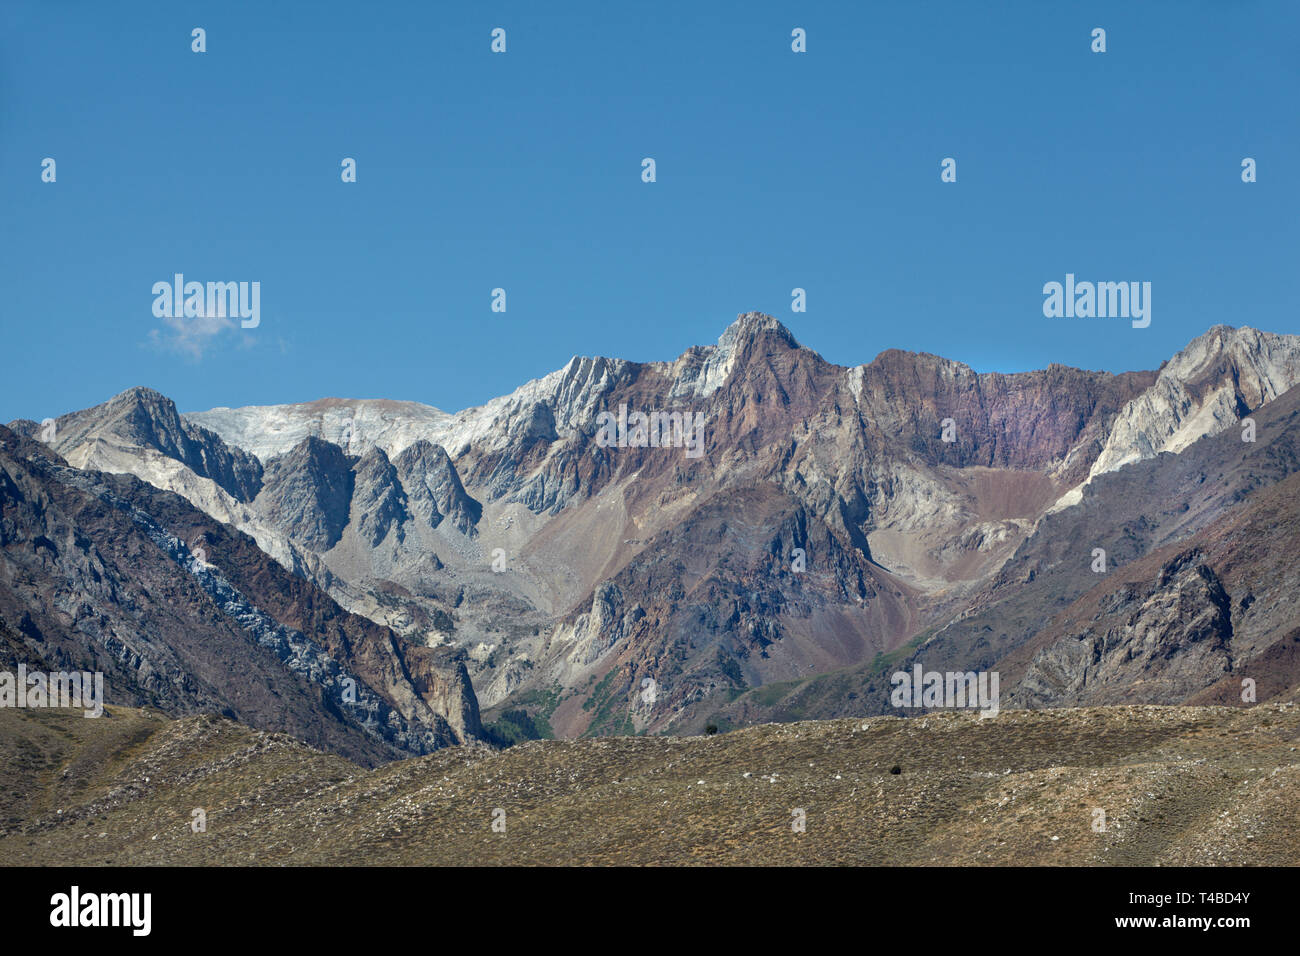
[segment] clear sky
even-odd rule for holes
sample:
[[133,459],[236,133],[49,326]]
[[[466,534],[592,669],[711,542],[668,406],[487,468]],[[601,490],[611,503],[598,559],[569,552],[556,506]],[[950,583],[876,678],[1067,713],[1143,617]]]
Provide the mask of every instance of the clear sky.
[[[714,341],[739,311],[769,311],[830,361],[856,365],[891,347],[937,352],[984,370],[1022,370],[1055,362],[1100,369],[1151,368],[1216,322],[1300,333],[1300,121],[1300,4],[1292,2],[941,3],[677,2],[132,2],[5,0],[0,6],[0,421],[59,415],[142,383],[174,397],[182,411],[340,396],[412,399],[453,411],[507,392],[581,354],[656,361]],[[154,317],[152,286],[180,271],[188,280],[261,282],[261,324],[212,333]],[[1125,320],[1044,318],[1042,285],[1070,272],[1082,280],[1152,282],[1152,326],[1136,331]],[[340,181],[342,158],[357,159],[357,183]],[[957,159],[957,183],[939,181],[944,157]],[[807,313],[791,313],[792,288],[806,288]],[[1242,158],[1256,159],[1258,183],[1241,182]],[[506,53],[490,52],[492,28],[506,29]],[[807,30],[807,53],[791,52],[793,28]],[[205,28],[207,53],[192,53],[192,28]],[[506,289],[507,312],[490,311],[493,288]],[[1106,29],[1106,53],[1091,52],[1093,27]],[[642,183],[642,158],[655,158],[657,182]],[[56,159],[56,183],[41,182],[43,158]]]

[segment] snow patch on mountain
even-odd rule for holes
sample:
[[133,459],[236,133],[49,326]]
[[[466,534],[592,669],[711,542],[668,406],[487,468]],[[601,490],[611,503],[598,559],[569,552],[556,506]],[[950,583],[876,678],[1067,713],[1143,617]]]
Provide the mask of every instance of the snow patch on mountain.
[[184,413],[184,419],[213,431],[225,441],[253,454],[263,462],[286,453],[306,438],[315,437],[338,445],[349,455],[362,455],[380,446],[391,458],[415,442],[446,426],[454,417],[434,407],[407,401],[327,398],[306,403],[268,406],[220,407],[204,412]]
[[611,390],[629,363],[620,359],[574,357],[562,368],[484,404],[451,414],[421,403],[363,399],[328,399],[298,404],[220,408],[184,414],[184,419],[212,430],[222,438],[265,461],[285,453],[309,436],[338,444],[348,455],[364,455],[378,446],[392,459],[419,440],[442,446],[454,459],[474,447],[486,449],[504,448],[519,422],[534,417],[538,406],[549,408],[560,438],[594,421],[602,397]]

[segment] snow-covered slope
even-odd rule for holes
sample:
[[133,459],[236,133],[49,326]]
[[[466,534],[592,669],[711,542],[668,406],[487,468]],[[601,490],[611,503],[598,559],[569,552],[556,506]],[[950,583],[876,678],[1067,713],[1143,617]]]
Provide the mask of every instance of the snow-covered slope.
[[452,415],[428,405],[402,401],[332,398],[297,404],[220,408],[184,414],[185,420],[213,431],[226,441],[255,455],[264,462],[285,453],[309,436],[339,445],[348,455],[362,455],[379,446],[392,459],[419,440],[442,446],[454,459],[474,444],[488,450],[505,445],[518,423],[533,416],[539,404],[549,409],[559,436],[595,418],[601,396],[609,391],[628,363],[622,360],[574,357],[563,368],[525,384],[509,394]]
[[204,412],[183,414],[184,419],[213,431],[229,444],[242,448],[265,462],[271,458],[286,453],[307,437],[316,437],[340,446],[349,455],[362,455],[378,445],[392,457],[409,445],[446,427],[453,417],[434,407],[407,401],[328,398],[304,403],[266,406],[220,407]]

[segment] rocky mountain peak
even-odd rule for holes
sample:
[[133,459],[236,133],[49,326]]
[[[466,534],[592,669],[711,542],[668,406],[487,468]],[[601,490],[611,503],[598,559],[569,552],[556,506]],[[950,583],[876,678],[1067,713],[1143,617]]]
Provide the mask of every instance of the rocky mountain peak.
[[106,404],[111,406],[131,403],[163,405],[171,405],[174,409],[174,404],[168,397],[157,391],[146,386],[135,386],[125,390],[110,399]]
[[715,346],[689,349],[672,366],[671,375],[674,383],[670,391],[670,398],[708,397],[724,385],[738,364],[744,364],[754,356],[772,351],[787,352],[802,348],[790,331],[774,317],[760,312],[740,313],[736,320],[724,330]]
[[[216,410],[178,419],[169,399],[140,388],[58,422],[59,439],[73,435],[76,468],[127,471],[179,491],[219,521],[240,528],[286,569],[335,594],[341,605],[399,633],[416,691],[455,727],[476,724],[459,680],[422,682],[415,659],[448,643],[467,652],[458,669],[479,682],[488,711],[536,708],[536,690],[602,688],[547,719],[560,734],[702,726],[719,706],[740,720],[774,712],[769,705],[718,696],[870,661],[934,625],[944,636],[924,651],[965,663],[1015,649],[1094,580],[1079,542],[1098,542],[1120,568],[1295,462],[1273,397],[1300,380],[1300,338],[1216,325],[1155,371],[1116,374],[1061,366],[1015,373],[982,373],[941,355],[888,349],[852,369],[828,363],[768,314],[747,311],[712,345],[688,349],[672,363],[579,357],[501,397],[451,415],[417,403],[331,399],[290,406]],[[1171,702],[1218,678],[1231,638],[1222,613],[1197,622],[1178,608],[1219,606],[1241,589],[1205,547],[1204,567],[1149,568],[1131,580],[1123,618],[1071,626],[1069,644],[1037,661],[1030,679],[1057,697],[1110,693],[1135,672],[1116,657],[1099,683],[1067,685],[1116,639],[1154,669],[1170,650],[1195,665],[1184,672],[1165,668]],[[221,499],[158,448],[207,477],[223,444],[198,421],[265,455],[261,491],[246,508]],[[680,419],[670,438],[698,418],[700,457],[681,441],[611,443],[599,437],[599,413]],[[623,717],[645,675],[671,691],[658,712]],[[1252,457],[1249,478],[1225,484],[1220,448]],[[1247,413],[1259,419],[1259,448],[1238,442],[1233,428]],[[1015,610],[990,638],[976,624],[995,607]],[[1186,642],[1178,628],[1190,621],[1209,639]],[[508,558],[508,573],[485,561],[499,546]],[[1022,675],[1041,646],[1016,659]],[[826,700],[833,713],[863,705]],[[1124,510],[1149,499],[1151,511]],[[682,646],[690,667],[676,668]],[[206,433],[214,444],[191,448]]]
[[1118,416],[1105,445],[1089,473],[1091,477],[1167,451],[1178,452],[1203,437],[1222,432],[1265,403],[1271,402],[1300,381],[1300,336],[1261,332],[1253,328],[1216,325],[1175,354],[1162,368],[1153,386],[1127,404]]
[[130,470],[125,459],[142,449],[183,464],[197,475],[209,479],[237,500],[249,502],[260,490],[262,473],[260,462],[239,448],[229,446],[215,433],[184,420],[171,399],[148,387],[133,387],[94,407],[62,416],[56,420],[51,445],[71,463],[80,468],[95,467],[110,471]]
[[746,312],[739,314],[737,318],[723,333],[718,342],[718,348],[725,351],[740,349],[762,338],[770,337],[773,341],[783,343],[787,348],[796,349],[801,347],[791,332],[775,317],[762,312]]
[[[337,543],[348,521],[355,477],[350,463],[339,446],[309,435],[287,453],[267,462],[264,486],[255,504],[272,525],[291,537],[316,550],[325,551]],[[381,468],[388,463],[375,462]]]
[[280,457],[280,463],[308,464],[318,467],[331,467],[346,466],[346,456],[342,448],[336,444],[315,436],[307,436],[300,441],[285,455]]
[[1294,383],[1295,370],[1300,359],[1300,337],[1263,332],[1249,327],[1236,328],[1225,325],[1216,325],[1190,343],[1171,358],[1161,373],[1192,383],[1207,375],[1216,375],[1231,371],[1242,376],[1241,386],[1248,395],[1244,396],[1251,407],[1274,399]]
[[140,437],[165,438],[182,431],[181,419],[174,403],[170,398],[152,389],[140,385],[126,390],[111,398],[101,406],[100,420],[124,422],[132,424],[151,434]]
[[452,462],[443,448],[426,440],[420,440],[407,447],[394,461],[394,466],[413,513],[435,529],[446,517],[461,533],[472,534],[482,514],[482,505],[467,494]]
[[396,527],[400,537],[402,523],[408,518],[407,501],[395,469],[382,449],[374,446],[354,466],[354,488],[351,502],[352,520],[360,537],[371,548],[376,547],[388,534],[391,528]]

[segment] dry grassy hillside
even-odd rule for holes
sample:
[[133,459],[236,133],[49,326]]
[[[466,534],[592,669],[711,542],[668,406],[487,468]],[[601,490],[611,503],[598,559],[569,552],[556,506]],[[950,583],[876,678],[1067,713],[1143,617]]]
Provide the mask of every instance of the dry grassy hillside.
[[[965,713],[766,725],[710,737],[644,737],[527,743],[503,752],[459,747],[369,770],[308,748],[287,736],[262,733],[216,717],[167,718],[121,707],[98,721],[61,711],[0,711],[0,859],[51,864],[1015,864],[1295,864],[1300,855],[1300,707],[1293,702],[1244,709],[1131,707],[1005,712],[989,720]],[[206,833],[190,829],[194,808],[207,812]],[[504,810],[505,832],[492,828],[496,809]],[[795,832],[796,809],[803,810],[807,832]],[[1104,809],[1105,833],[1093,829]]]

